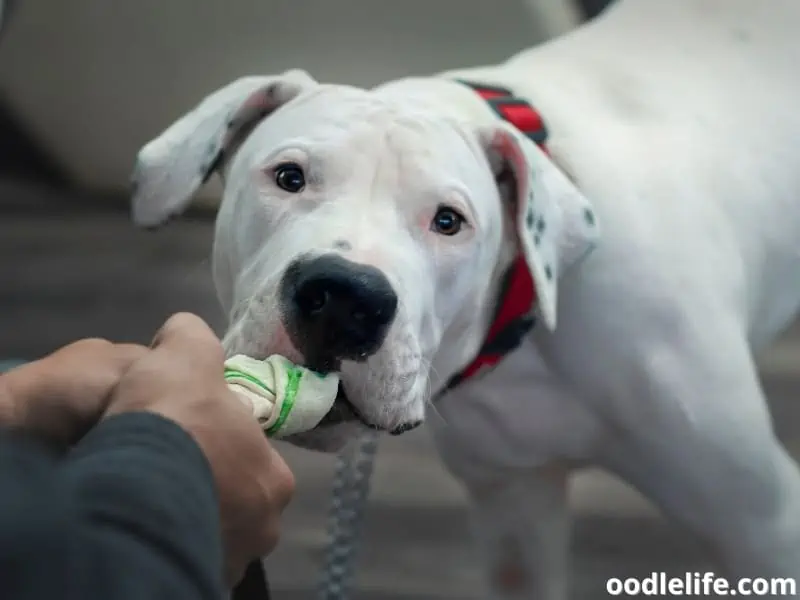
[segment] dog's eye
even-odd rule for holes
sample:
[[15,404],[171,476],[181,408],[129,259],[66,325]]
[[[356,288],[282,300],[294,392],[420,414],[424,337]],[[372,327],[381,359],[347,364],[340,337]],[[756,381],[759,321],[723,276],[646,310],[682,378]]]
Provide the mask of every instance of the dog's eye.
[[286,163],[275,168],[275,183],[282,189],[291,193],[297,193],[303,190],[305,186],[305,180],[303,171],[301,167],[293,163]]
[[465,218],[459,213],[453,209],[448,207],[440,207],[437,211],[431,223],[431,230],[442,235],[451,236],[455,235],[460,232],[462,227],[465,222]]

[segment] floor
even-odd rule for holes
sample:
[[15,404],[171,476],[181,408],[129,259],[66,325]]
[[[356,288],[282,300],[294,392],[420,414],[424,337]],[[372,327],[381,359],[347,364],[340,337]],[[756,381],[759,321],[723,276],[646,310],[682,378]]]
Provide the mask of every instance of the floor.
[[[140,232],[129,225],[125,215],[97,208],[77,209],[44,190],[19,189],[0,184],[0,357],[36,357],[79,337],[94,336],[146,342],[167,315],[180,310],[195,311],[217,327],[222,324],[209,278],[210,221],[200,219],[180,221],[158,232]],[[470,546],[463,493],[439,464],[425,429],[388,441],[381,447],[368,514],[354,597],[377,600],[479,599],[477,560]],[[676,574],[708,568],[707,558],[689,535],[664,522],[644,500],[620,483],[594,471],[577,477],[572,496],[575,513],[573,599],[605,598],[605,579],[666,570]],[[282,445],[298,479],[298,495],[287,514],[283,544],[267,561],[276,599],[313,598],[326,536],[325,526],[333,459]],[[763,361],[764,383],[774,403],[777,427],[789,446],[800,447],[800,404],[793,401],[800,391],[800,330],[793,330]],[[58,210],[50,203],[62,201]]]

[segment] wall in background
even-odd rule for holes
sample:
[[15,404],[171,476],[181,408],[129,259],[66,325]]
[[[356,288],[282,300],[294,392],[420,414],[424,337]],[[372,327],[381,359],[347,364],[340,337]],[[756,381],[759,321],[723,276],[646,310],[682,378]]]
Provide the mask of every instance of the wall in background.
[[[79,185],[106,191],[121,190],[127,185],[130,168],[138,148],[211,90],[245,74],[276,72],[300,66],[319,79],[367,86],[394,77],[499,61],[520,49],[573,27],[580,20],[570,0],[406,0],[397,3],[384,0],[140,0],[133,2],[101,0],[24,0],[17,8],[2,41],[0,56],[0,92],[31,134]],[[213,186],[204,193],[206,200],[217,191]]]

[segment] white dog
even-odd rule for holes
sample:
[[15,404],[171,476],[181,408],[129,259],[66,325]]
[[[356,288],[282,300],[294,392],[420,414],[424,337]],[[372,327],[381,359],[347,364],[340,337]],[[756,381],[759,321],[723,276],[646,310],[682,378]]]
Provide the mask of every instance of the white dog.
[[[447,466],[469,490],[493,598],[559,598],[565,595],[568,545],[567,478],[570,469],[590,462],[616,473],[710,543],[730,576],[800,577],[800,474],[774,434],[752,355],[791,321],[800,305],[800,2],[793,0],[624,0],[592,23],[496,65],[396,81],[368,90],[318,83],[303,71],[240,79],[214,93],[141,150],[135,174],[134,220],[156,226],[184,209],[205,178],[218,171],[226,182],[213,251],[215,284],[230,321],[226,350],[260,357],[277,352],[323,369],[341,369],[345,392],[360,421],[321,429],[295,441],[333,451],[363,423],[399,433],[428,418]],[[515,319],[500,350],[508,355],[447,391],[446,384],[480,354],[500,307]],[[522,127],[539,113],[547,127],[549,154],[536,144],[543,132]],[[468,84],[500,88],[501,101],[488,101]],[[509,124],[496,111],[510,106],[523,111]],[[535,288],[534,325],[526,335],[528,304]]]

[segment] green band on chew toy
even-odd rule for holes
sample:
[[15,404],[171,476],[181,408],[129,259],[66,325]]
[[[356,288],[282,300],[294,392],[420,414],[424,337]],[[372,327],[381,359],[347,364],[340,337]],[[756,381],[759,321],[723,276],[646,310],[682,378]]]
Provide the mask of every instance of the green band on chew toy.
[[332,408],[338,391],[339,375],[332,373],[324,376],[303,367],[294,364],[282,356],[274,355],[262,361],[242,355],[238,355],[226,360],[224,376],[229,386],[243,401],[251,405],[255,416],[268,436],[278,438],[313,429]]

